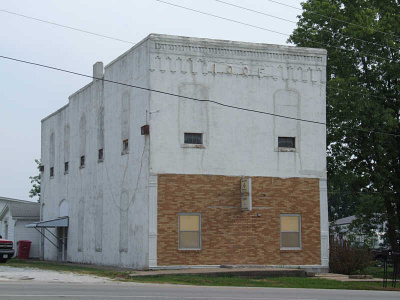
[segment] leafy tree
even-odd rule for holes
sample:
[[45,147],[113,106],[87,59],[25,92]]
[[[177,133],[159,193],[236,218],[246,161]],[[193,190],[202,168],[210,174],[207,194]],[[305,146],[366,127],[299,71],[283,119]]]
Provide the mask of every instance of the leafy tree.
[[37,165],[37,169],[39,170],[39,174],[35,176],[30,176],[29,179],[30,179],[33,186],[31,190],[29,192],[29,197],[34,198],[32,197],[38,196],[38,201],[40,204],[40,200],[41,186],[40,188],[41,182],[41,176],[40,169],[41,161],[37,159],[35,159],[35,161]]
[[296,45],[304,47],[324,48],[328,51],[327,74],[327,119],[328,187],[331,219],[355,213],[368,230],[376,227],[376,223],[387,221],[387,233],[392,249],[399,251],[400,227],[400,136],[400,110],[400,5],[398,0],[308,0],[302,3],[303,10],[296,28],[288,40]]

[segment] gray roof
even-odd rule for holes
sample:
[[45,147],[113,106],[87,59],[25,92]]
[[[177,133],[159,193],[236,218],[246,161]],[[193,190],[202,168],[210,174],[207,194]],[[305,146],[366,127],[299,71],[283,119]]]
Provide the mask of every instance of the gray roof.
[[349,224],[354,220],[357,218],[353,215],[354,216],[350,216],[340,219],[336,220],[334,223],[334,224],[339,225],[344,225]]
[[32,201],[17,199],[5,197],[0,196],[0,200],[6,201],[8,202],[12,201],[13,202],[31,203],[32,203]]
[[10,211],[12,217],[30,217],[39,219],[40,217],[40,204],[38,203],[33,202],[29,203],[23,202],[25,203],[19,202],[10,202],[7,204]]

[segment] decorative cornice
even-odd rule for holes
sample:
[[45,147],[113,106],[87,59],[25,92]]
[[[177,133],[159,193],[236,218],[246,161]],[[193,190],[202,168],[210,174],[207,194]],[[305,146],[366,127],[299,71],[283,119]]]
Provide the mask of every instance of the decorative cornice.
[[177,53],[181,52],[190,53],[199,53],[209,55],[215,55],[227,57],[245,57],[266,60],[291,61],[292,62],[315,63],[323,63],[323,57],[320,55],[314,55],[302,53],[300,47],[298,53],[294,53],[273,51],[259,50],[237,49],[232,49],[221,47],[188,45],[178,44],[165,43],[155,42],[155,48],[156,52],[161,51],[171,51]]

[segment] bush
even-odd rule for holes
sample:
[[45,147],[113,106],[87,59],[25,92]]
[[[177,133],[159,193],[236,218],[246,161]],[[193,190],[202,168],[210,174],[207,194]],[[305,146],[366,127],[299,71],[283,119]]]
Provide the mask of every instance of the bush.
[[363,269],[371,265],[373,260],[373,253],[368,247],[364,246],[358,246],[351,243],[345,240],[331,239],[330,244],[330,253],[329,264],[330,272],[334,273],[345,274],[349,275],[362,272]]

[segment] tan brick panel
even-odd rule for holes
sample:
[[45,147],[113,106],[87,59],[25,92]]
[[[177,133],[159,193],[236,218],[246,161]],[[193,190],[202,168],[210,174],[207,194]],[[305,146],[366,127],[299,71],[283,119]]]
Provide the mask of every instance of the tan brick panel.
[[[157,255],[158,265],[198,265],[243,264],[284,265],[319,265],[321,261],[320,256],[320,216],[319,193],[319,179],[295,178],[252,177],[253,211],[241,211],[240,206],[240,177],[233,176],[164,174],[158,176],[158,218]],[[202,213],[201,235],[202,233],[201,250],[178,250],[178,213]],[[280,250],[280,214],[301,214],[301,234],[302,250]]]

